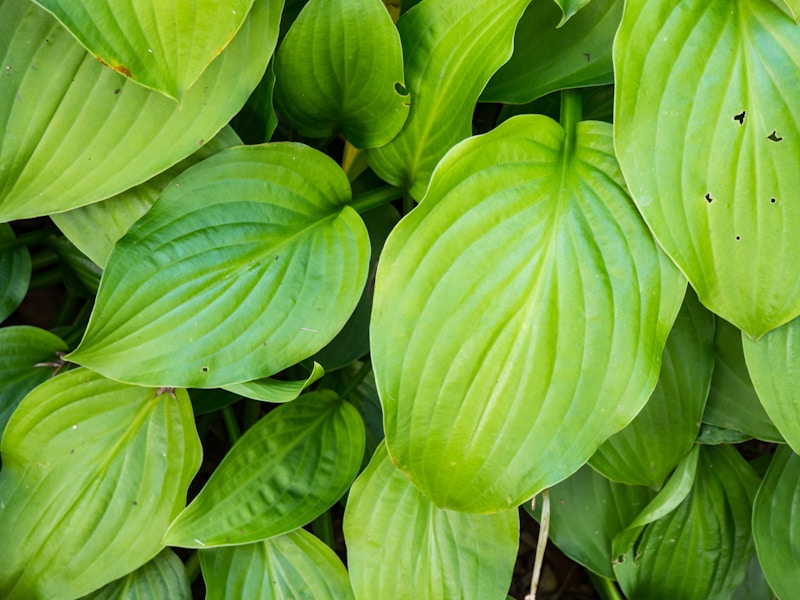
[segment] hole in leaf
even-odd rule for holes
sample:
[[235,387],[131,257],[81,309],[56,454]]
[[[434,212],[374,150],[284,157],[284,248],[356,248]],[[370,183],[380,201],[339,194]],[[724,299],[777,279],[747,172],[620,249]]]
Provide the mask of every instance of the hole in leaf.
[[583,56],[585,56],[587,61],[587,63],[591,61],[591,58],[590,53],[583,53]]
[[740,114],[734,115],[733,119],[739,123],[741,125],[743,125],[746,114],[746,110],[743,110]]
[[778,142],[784,139],[782,138],[784,137],[779,137],[777,134],[776,130],[772,130],[774,131],[766,138],[774,142]]
[[207,373],[209,369],[208,368],[207,366],[203,366],[201,369],[202,372]]
[[771,197],[770,202],[774,204],[775,202],[776,204],[776,198],[772,198]]
[[740,241],[741,240],[741,236],[738,235],[735,237],[736,241]]
[[705,196],[706,201],[710,204],[714,200],[710,195],[710,193],[707,193]]
[[403,96],[409,95],[407,90],[401,82],[397,82],[394,86],[395,91],[400,95]]

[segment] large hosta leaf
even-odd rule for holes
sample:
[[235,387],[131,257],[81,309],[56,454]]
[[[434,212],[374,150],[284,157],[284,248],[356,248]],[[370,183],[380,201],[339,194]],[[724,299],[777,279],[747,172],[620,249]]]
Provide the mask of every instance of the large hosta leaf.
[[259,146],[230,148],[193,167],[174,180],[148,213],[119,241],[109,257],[86,334],[70,359],[115,379],[152,386],[215,387],[269,376],[318,351],[340,330],[355,307],[366,279],[369,259],[369,241],[363,221],[346,203],[350,197],[349,185],[341,169],[327,156],[300,144],[271,144]]
[[18,244],[12,228],[6,224],[0,224],[0,322],[6,319],[19,305],[27,292],[31,271],[31,259],[27,247],[23,244]]
[[153,559],[138,569],[83,598],[83,600],[191,600],[192,596],[189,582],[184,565],[175,553],[170,548],[165,548]]
[[305,395],[272,411],[246,432],[215,471],[202,491],[172,524],[165,537],[167,545],[198,548],[254,542],[291,531],[313,520],[337,501],[346,491],[356,476],[362,461],[365,438],[363,422],[357,410],[331,392],[327,391]]
[[397,25],[402,40],[405,64],[406,83],[412,99],[410,113],[400,134],[390,144],[369,152],[369,164],[386,182],[406,188],[413,197],[422,198],[436,164],[453,145],[471,135],[471,121],[476,101],[490,77],[511,55],[514,29],[529,0],[508,0],[499,3],[494,0],[473,0],[467,9],[461,0],[424,0],[402,16]]
[[560,7],[563,14],[563,17],[560,25],[564,25],[571,17],[580,11],[585,6],[590,3],[591,0],[554,0],[556,4]]
[[409,99],[402,86],[404,78],[402,49],[398,33],[382,0],[310,0],[293,24],[277,52],[275,66],[276,81],[274,98],[277,108],[285,119],[305,135],[322,138],[341,131],[351,143],[360,148],[381,146],[389,142],[401,129],[409,112]]
[[96,57],[114,70],[145,86],[159,91],[175,99],[181,99],[215,57],[226,47],[242,24],[254,0],[227,0],[223,2],[212,0],[176,0],[172,2],[161,2],[157,0],[127,0],[110,3],[105,0],[86,0],[79,2],[68,0],[34,0],[50,12]]
[[663,248],[687,276],[704,305],[756,338],[800,314],[800,270],[796,257],[800,251],[800,204],[795,201],[800,184],[800,83],[800,28],[770,0],[634,0],[625,3],[624,17],[615,42],[614,56],[617,80],[615,110],[616,146],[619,159],[634,200]]
[[656,383],[664,344],[683,297],[686,282],[662,254],[627,196],[613,153],[610,124],[581,122],[569,133],[545,116],[523,116],[510,119],[488,134],[462,142],[440,163],[424,201],[391,233],[379,265],[371,331],[372,358],[384,410],[387,446],[396,464],[440,507],[486,512],[512,507],[576,471],[607,437],[624,427],[643,406]]
[[392,463],[382,443],[366,469],[352,487],[344,517],[344,530],[348,551],[348,566],[356,597],[360,600],[447,600],[458,598],[478,600],[503,597],[510,583],[518,544],[519,517],[516,508],[489,515],[477,515],[436,508]]
[[104,67],[88,53],[50,15],[27,0],[1,0],[0,5],[0,62],[5,66],[0,94],[0,131],[4,132],[0,146],[0,221],[59,212],[107,198],[144,181],[181,160],[214,136],[240,109],[261,78],[276,43],[282,0],[257,0],[235,38],[183,98],[181,105],[157,92],[149,90]]
[[185,505],[188,485],[200,465],[201,450],[189,399],[184,390],[161,394],[156,390],[120,384],[82,368],[58,376],[37,387],[25,398],[9,422],[1,445],[3,464],[0,479],[0,594],[4,599],[74,598],[89,592],[143,565],[162,549],[161,539],[169,524]]

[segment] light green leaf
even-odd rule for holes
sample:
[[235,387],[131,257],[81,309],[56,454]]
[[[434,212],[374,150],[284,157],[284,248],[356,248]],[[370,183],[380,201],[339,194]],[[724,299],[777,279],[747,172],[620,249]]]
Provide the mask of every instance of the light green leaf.
[[797,22],[800,22],[800,0],[771,0],[771,1],[793,19]]
[[200,550],[199,555],[207,591],[206,600],[251,599],[269,598],[303,600],[351,600],[353,595],[347,571],[338,557],[328,546],[303,529],[299,529],[261,542],[229,547]]
[[201,449],[188,396],[184,390],[160,394],[156,390],[119,384],[83,368],[62,374],[40,385],[25,398],[8,423],[1,445],[3,464],[0,479],[0,595],[6,600],[39,598],[58,599],[75,598],[92,591],[143,565],[162,549],[161,539],[169,523],[185,505],[188,485],[201,464]]
[[254,0],[228,0],[222,3],[211,0],[177,0],[170,2],[132,0],[110,3],[105,0],[85,0],[78,2],[67,0],[35,0],[35,2],[50,12],[103,64],[144,86],[159,91],[172,98],[180,100],[217,55],[226,47],[241,26]]
[[131,225],[147,212],[170,182],[178,175],[190,167],[221,150],[236,145],[240,145],[241,141],[231,127],[226,126],[212,139],[191,155],[177,164],[143,183],[105,200],[84,206],[66,212],[49,215],[53,221],[70,241],[100,267],[104,267],[113,246],[127,232]]
[[714,445],[719,444],[734,444],[744,442],[752,439],[752,436],[733,429],[729,429],[713,425],[703,422],[697,437],[697,443]]
[[340,168],[326,155],[300,144],[285,143],[227,149],[191,168],[174,180],[153,206],[117,244],[109,257],[85,337],[68,359],[119,380],[151,386],[216,387],[270,376],[318,351],[338,333],[356,306],[366,280],[370,247],[365,226],[356,212],[344,203],[350,199],[349,183]]
[[[762,406],[769,416],[768,422],[775,427],[786,440],[795,452],[800,451],[800,355],[800,319],[796,319],[769,333],[756,342],[742,334],[743,350],[747,368],[751,377]],[[764,438],[780,442],[780,438],[768,437]]]
[[439,507],[485,513],[515,506],[575,472],[609,436],[623,428],[643,406],[656,384],[664,344],[685,293],[685,281],[659,250],[627,195],[613,153],[610,124],[579,122],[569,137],[560,125],[543,116],[521,116],[508,120],[490,133],[458,144],[439,165],[424,201],[391,233],[379,265],[371,331],[372,360],[384,409],[387,446],[398,467]]
[[192,594],[184,565],[175,553],[170,548],[165,548],[154,558],[136,570],[123,577],[84,597],[83,600],[192,600]]
[[347,490],[358,472],[364,449],[364,426],[356,409],[329,391],[305,395],[270,412],[242,436],[212,475],[205,487],[172,524],[164,539],[167,545],[198,548],[254,542],[294,530],[311,521],[333,505]]
[[311,137],[326,137],[341,132],[354,145],[360,148],[381,146],[389,142],[401,129],[409,113],[409,97],[404,88],[403,55],[399,35],[386,8],[380,0],[309,0],[285,37],[276,55],[275,68],[276,81],[274,93],[275,104],[282,117],[304,135]]
[[17,245],[15,233],[9,225],[2,223],[0,227],[0,323],[16,310],[27,292],[31,273],[31,259],[27,247],[23,244]]
[[224,390],[252,399],[273,403],[283,403],[291,401],[297,398],[303,390],[322,377],[325,372],[321,365],[315,362],[311,372],[305,380],[289,381],[267,378],[224,386]]
[[700,0],[633,0],[626,2],[623,20],[615,41],[614,58],[616,75],[615,128],[617,153],[632,196],[661,245],[687,277],[704,305],[756,338],[800,314],[800,280],[796,257],[800,252],[800,204],[794,202],[800,182],[800,104],[795,101],[800,95],[800,28],[769,0],[714,1]]
[[742,432],[748,436],[775,442],[782,442],[783,438],[765,411],[753,385],[745,360],[742,341],[743,336],[737,328],[718,317],[715,338],[715,364],[708,401],[703,416],[703,422],[726,429],[731,429]]
[[664,349],[658,383],[645,407],[627,427],[607,440],[590,459],[591,466],[610,479],[622,483],[659,488],[681,458],[691,449],[698,434],[714,368],[714,315],[701,305],[693,291],[689,289]]
[[51,377],[59,366],[57,353],[67,351],[67,345],[58,337],[44,330],[28,326],[18,326],[0,328],[0,391],[0,437],[9,419],[19,403],[31,390]]
[[585,6],[590,3],[591,0],[555,0],[556,4],[560,7],[563,14],[563,17],[559,26],[564,25],[568,20]]
[[481,96],[481,101],[523,104],[559,89],[608,84],[613,83],[612,43],[622,15],[623,0],[595,0],[562,27],[558,26],[563,14],[553,2],[544,1],[531,2],[519,22],[514,39],[514,54],[491,78]]
[[0,63],[4,64],[0,101],[0,123],[4,124],[0,147],[0,222],[59,212],[108,198],[148,179],[186,157],[211,138],[237,113],[260,80],[276,43],[282,0],[257,0],[237,35],[183,98],[182,105],[137,84],[97,63],[50,15],[27,0],[1,0],[0,5]]
[[800,568],[800,499],[800,458],[787,447],[783,446],[778,448],[765,477],[757,493],[753,509],[753,533],[760,562],[767,580],[780,598],[787,600],[794,598],[797,592]]
[[348,565],[355,595],[360,600],[450,600],[454,598],[488,599],[501,597],[508,591],[518,546],[519,520],[517,508],[491,514],[481,515],[438,509],[394,466],[386,451],[385,444],[381,443],[367,468],[352,487],[345,513],[343,527],[348,550]]
[[[627,598],[699,600],[729,600],[746,573],[753,550],[750,520],[753,499],[760,479],[739,454],[731,446],[697,446],[694,453],[698,462],[690,492],[677,506],[672,502],[656,515],[649,505],[627,530],[617,536],[613,545],[616,560],[613,569]],[[670,481],[652,503],[658,503],[662,494],[669,494]]]
[[494,72],[511,56],[514,28],[530,0],[509,0],[499,3],[493,0],[475,0],[466,5],[460,0],[424,0],[402,16],[397,25],[403,45],[406,81],[412,100],[410,113],[400,134],[389,144],[369,152],[369,163],[378,175],[391,184],[407,189],[415,199],[423,196],[434,167],[451,147],[471,134],[471,121],[475,105],[480,93]]

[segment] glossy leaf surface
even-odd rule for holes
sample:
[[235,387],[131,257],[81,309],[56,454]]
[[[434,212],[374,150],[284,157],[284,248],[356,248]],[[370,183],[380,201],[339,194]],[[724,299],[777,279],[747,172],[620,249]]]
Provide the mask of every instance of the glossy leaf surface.
[[201,492],[173,523],[165,536],[166,545],[198,548],[254,542],[294,530],[311,521],[335,503],[347,490],[357,474],[364,452],[364,426],[356,409],[330,391],[307,394],[270,412],[242,436],[215,471]]
[[554,0],[562,10],[563,16],[561,23],[561,26],[568,21],[568,20],[585,6],[593,0]]
[[388,449],[397,465],[440,507],[485,513],[515,506],[577,470],[607,437],[623,428],[645,403],[656,383],[664,342],[684,296],[685,282],[660,251],[627,196],[613,153],[609,124],[580,122],[569,137],[558,124],[541,115],[512,118],[488,134],[461,143],[439,165],[425,200],[392,232],[379,263],[371,332],[372,358],[383,406]]
[[800,204],[793,201],[800,186],[800,105],[794,100],[800,96],[800,27],[769,0],[725,1],[636,0],[625,3],[624,17],[615,42],[616,91],[615,114],[616,150],[631,193],[657,240],[692,283],[704,305],[756,338],[800,314],[800,277],[796,257],[800,251]]
[[151,178],[197,150],[217,133],[243,105],[264,72],[277,39],[282,0],[257,0],[236,37],[208,68],[179,105],[175,101],[139,85],[105,67],[83,49],[49,14],[27,0],[3,0],[0,4],[0,62],[6,66],[0,91],[0,121],[3,133],[0,154],[0,222],[59,212],[108,198]]
[[344,529],[348,552],[348,565],[355,595],[360,600],[416,600],[420,598],[431,600],[450,600],[454,598],[498,598],[507,593],[517,550],[519,523],[517,508],[493,514],[481,515],[438,509],[393,465],[382,443],[366,469],[352,487],[344,517]]
[[0,535],[5,542],[0,549],[0,596],[7,599],[74,598],[86,594],[143,565],[162,549],[161,539],[170,522],[185,505],[188,485],[200,466],[201,451],[188,396],[182,389],[159,395],[156,390],[120,384],[82,368],[59,375],[39,386],[25,398],[9,421],[2,442],[3,469],[0,473]]
[[276,83],[274,94],[276,107],[287,122],[309,137],[325,137],[341,132],[351,143],[360,148],[381,146],[389,142],[401,129],[409,113],[409,98],[404,88],[403,55],[399,35],[382,0],[310,0],[292,25],[277,53],[275,65]]
[[271,378],[266,378],[225,386],[224,389],[244,397],[271,403],[283,403],[291,401],[297,398],[301,392],[324,375],[324,370],[318,363],[314,363],[312,371],[305,380],[288,381]]
[[336,554],[321,541],[303,529],[298,530],[257,543],[203,550],[199,554],[207,591],[206,600],[225,600],[235,598],[264,598],[308,600],[351,600],[353,595],[346,569]]
[[31,259],[27,248],[24,244],[16,245],[16,237],[10,226],[6,224],[0,224],[0,323],[15,311],[27,292],[31,271]]
[[82,600],[191,600],[192,596],[189,582],[184,565],[175,553],[170,548],[165,548],[153,559],[134,571],[123,577],[86,596]]
[[351,314],[363,290],[369,259],[369,244],[366,228],[357,213],[345,204],[350,196],[347,178],[330,158],[306,146],[286,143],[228,149],[193,167],[174,180],[146,215],[117,243],[108,260],[87,332],[70,359],[116,379],[151,386],[215,387],[269,376],[316,352],[335,336]]

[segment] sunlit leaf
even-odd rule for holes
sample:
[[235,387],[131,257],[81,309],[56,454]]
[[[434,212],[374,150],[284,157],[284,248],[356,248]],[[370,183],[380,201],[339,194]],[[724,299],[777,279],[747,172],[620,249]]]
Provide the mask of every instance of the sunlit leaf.
[[623,428],[643,406],[655,386],[665,341],[684,296],[685,281],[659,250],[627,195],[613,153],[610,124],[579,122],[571,134],[545,116],[514,117],[488,134],[459,143],[438,167],[424,201],[391,233],[379,265],[371,330],[372,358],[384,410],[387,447],[395,462],[437,506],[483,513],[515,506],[576,471],[607,437]]
[[518,543],[519,518],[517,508],[486,515],[479,515],[446,510],[437,508],[394,467],[382,443],[367,468],[352,487],[344,517],[344,530],[348,551],[348,566],[356,597],[360,600],[450,600],[454,598],[498,598],[507,592],[511,579]]
[[16,237],[10,226],[6,224],[0,224],[0,323],[12,314],[19,305],[27,292],[31,271],[31,260],[27,247],[23,244],[16,244]]
[[192,600],[190,585],[183,563],[171,549],[165,548],[153,559],[134,571],[123,577],[84,597],[83,600]]
[[312,137],[325,137],[341,132],[354,145],[361,148],[381,146],[389,142],[401,129],[409,112],[409,97],[404,88],[403,56],[399,35],[386,8],[380,0],[309,0],[284,39],[276,55],[275,68],[276,82],[274,96],[276,106],[284,119],[304,135]]
[[361,418],[355,408],[329,391],[305,395],[272,411],[247,431],[218,466],[201,492],[171,525],[164,538],[167,545],[199,548],[247,543],[262,540],[294,530],[311,521],[335,503],[347,490],[358,472],[364,449],[364,430]]
[[366,228],[357,213],[346,204],[350,195],[348,180],[332,159],[306,146],[285,143],[227,149],[191,168],[174,180],[153,206],[117,244],[109,257],[89,325],[81,344],[68,358],[118,380],[153,386],[216,387],[270,376],[318,351],[338,333],[356,306],[367,276],[369,244]]
[[324,369],[315,361],[312,371],[305,380],[288,381],[271,378],[265,378],[242,383],[223,386],[226,390],[251,399],[273,403],[283,403],[291,401],[297,398],[301,392],[324,375]]
[[253,599],[263,598],[317,600],[351,600],[353,596],[347,572],[341,561],[331,549],[314,536],[301,529],[260,542],[198,551],[207,591],[206,600]]
[[800,22],[800,0],[771,0],[771,1],[793,19],[797,22]]
[[3,126],[0,148],[0,222],[59,212],[105,199],[148,179],[186,157],[209,140],[239,111],[260,79],[276,43],[282,0],[257,0],[235,38],[183,98],[181,105],[157,92],[150,91],[105,67],[86,51],[48,14],[28,0],[1,0],[0,5],[0,62],[4,66],[0,91],[0,122]]
[[[563,18],[560,25],[564,25],[568,20],[585,6],[591,2],[591,0],[554,0],[559,7],[560,7],[563,14]],[[595,0],[596,4],[597,0]]]
[[169,393],[112,382],[84,368],[62,374],[40,385],[25,398],[8,423],[1,445],[3,468],[0,474],[0,565],[0,594],[4,599],[77,598],[142,566],[162,549],[161,539],[169,524],[185,505],[188,485],[200,466],[201,450],[189,399],[182,389]]
[[800,315],[800,272],[796,258],[800,251],[800,204],[794,201],[800,188],[800,87],[800,27],[769,0],[714,1],[700,0],[631,0],[626,2],[623,20],[615,41],[614,59],[616,80],[615,127],[617,154],[634,200],[663,248],[686,275],[704,305],[756,338]]

